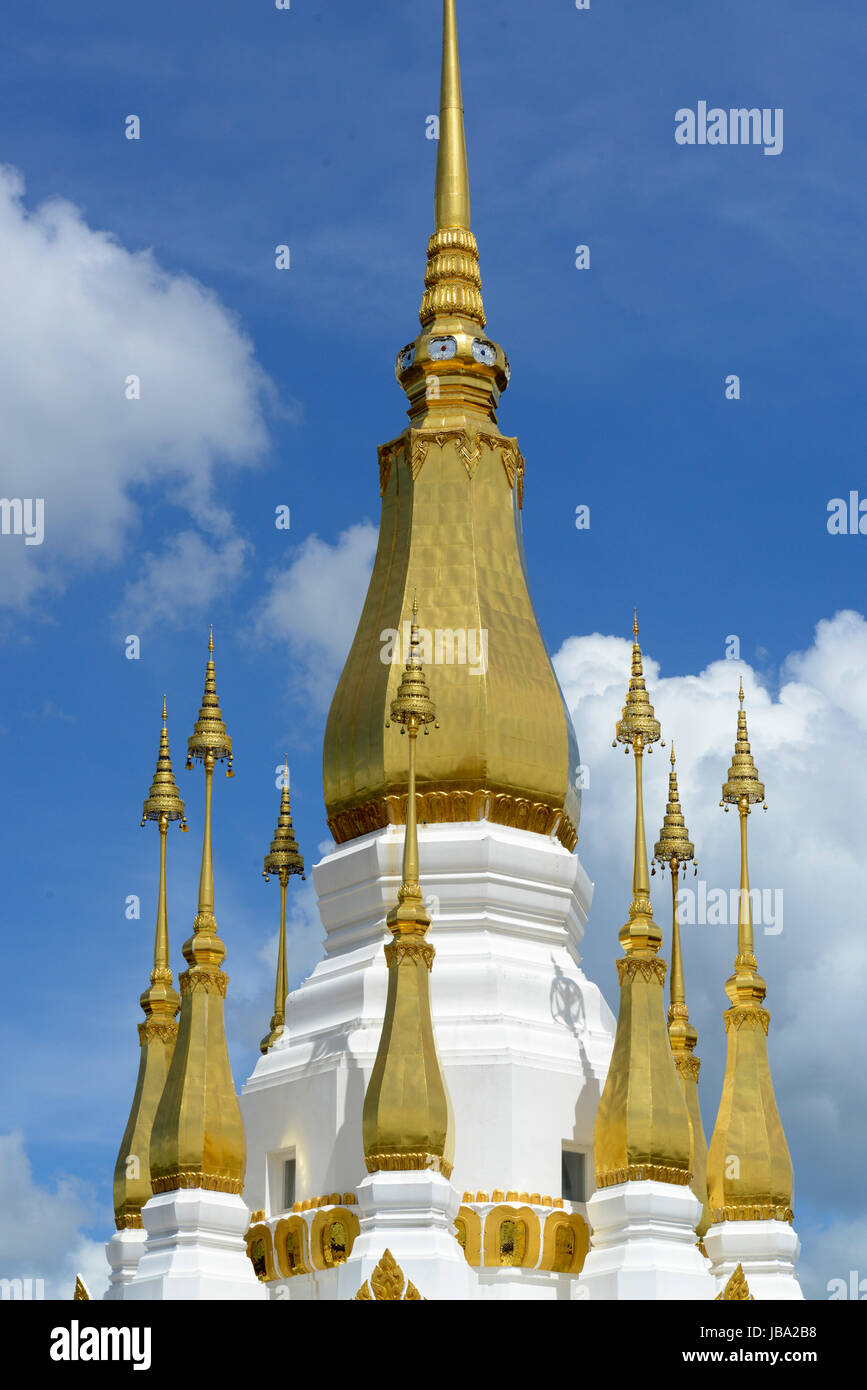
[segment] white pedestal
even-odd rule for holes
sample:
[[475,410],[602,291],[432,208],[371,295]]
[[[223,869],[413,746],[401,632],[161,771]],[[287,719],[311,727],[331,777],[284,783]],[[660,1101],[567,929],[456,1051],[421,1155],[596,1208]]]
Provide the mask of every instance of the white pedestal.
[[751,1293],[756,1300],[803,1300],[804,1295],[794,1270],[800,1250],[800,1241],[791,1224],[775,1220],[725,1222],[710,1227],[704,1239],[715,1284],[715,1293],[721,1292],[737,1265],[741,1264]]
[[147,1234],[143,1228],[129,1228],[116,1231],[106,1245],[106,1254],[111,1270],[108,1289],[104,1295],[104,1300],[118,1301],[129,1297],[126,1290],[136,1273],[145,1245]]
[[[459,1192],[505,1190],[561,1196],[561,1159],[563,1144],[591,1153],[595,1115],[610,1059],[616,1023],[597,986],[581,971],[579,949],[593,888],[577,857],[546,836],[483,822],[419,826],[421,885],[433,922],[428,936],[437,952],[430,981],[435,1034],[455,1116],[455,1185]],[[326,938],[322,961],[287,1001],[286,1030],[273,1048],[259,1060],[240,1097],[248,1148],[246,1199],[272,1216],[282,1212],[282,1164],[287,1156],[296,1159],[296,1200],[355,1190],[364,1173],[361,1143],[362,1103],[380,1040],[387,986],[383,945],[391,938],[384,921],[400,886],[404,827],[389,827],[338,846],[313,871]]]
[[652,1181],[636,1181],[598,1190],[587,1202],[588,1220],[592,1229],[591,1246],[575,1291],[576,1299],[607,1300],[689,1300],[712,1299],[716,1292],[707,1261],[699,1252],[695,1228],[701,1216],[701,1204],[688,1187]]
[[267,1298],[266,1288],[257,1278],[247,1254],[244,1236],[250,1224],[250,1213],[240,1196],[197,1188],[178,1190],[153,1196],[141,1210],[147,1241],[135,1275],[122,1296],[130,1300],[257,1300]]
[[476,1272],[467,1264],[452,1225],[460,1204],[459,1193],[442,1174],[430,1171],[387,1171],[369,1175],[358,1187],[360,1230],[349,1258],[339,1269],[337,1298],[341,1300],[353,1299],[364,1282],[369,1281],[385,1250],[389,1250],[405,1276],[424,1298],[456,1300],[476,1298]]

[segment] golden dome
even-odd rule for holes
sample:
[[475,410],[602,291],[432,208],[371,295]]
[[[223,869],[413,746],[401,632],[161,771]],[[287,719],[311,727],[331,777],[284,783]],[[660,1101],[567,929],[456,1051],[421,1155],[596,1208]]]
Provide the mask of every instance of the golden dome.
[[580,806],[577,741],[528,593],[521,531],[524,461],[516,441],[499,434],[495,411],[510,376],[504,350],[485,336],[477,247],[470,230],[469,197],[454,0],[444,0],[443,66],[434,232],[429,242],[420,335],[398,354],[396,374],[410,401],[408,429],[378,450],[382,507],[379,541],[371,580],[358,628],[330,708],[324,743],[324,790],[330,830],[338,843],[406,817],[407,775],[405,761],[384,728],[409,649],[409,624],[403,621],[415,590],[424,594],[426,628],[421,633],[423,663],[434,668],[443,733],[419,747],[417,806],[421,821],[489,820],[556,836],[571,850],[576,843]]

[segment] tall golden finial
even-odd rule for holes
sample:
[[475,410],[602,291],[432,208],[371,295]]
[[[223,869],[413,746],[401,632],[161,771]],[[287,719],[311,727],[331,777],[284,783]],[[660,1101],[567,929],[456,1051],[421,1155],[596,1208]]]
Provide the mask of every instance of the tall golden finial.
[[391,719],[409,739],[408,791],[402,877],[397,904],[385,918],[394,939],[384,948],[388,971],[388,991],[380,1043],[364,1101],[362,1126],[365,1160],[369,1173],[384,1169],[434,1169],[449,1177],[452,1171],[453,1139],[450,1102],[436,1046],[430,1003],[429,977],[435,950],[425,939],[430,923],[419,886],[419,856],[416,811],[416,743],[420,728],[426,735],[436,716],[418,652],[417,606],[414,601],[409,654],[396,696],[391,702]]
[[441,93],[434,212],[435,230],[429,241],[424,294],[419,316],[423,329],[439,318],[455,318],[473,321],[483,328],[486,321],[482,302],[477,243],[470,230],[470,199],[455,8],[455,0],[444,0]]
[[654,848],[654,859],[659,862],[662,871],[669,866],[672,891],[672,953],[668,1018],[668,1032],[675,1064],[684,1094],[690,1123],[690,1167],[693,1173],[692,1190],[702,1203],[702,1216],[696,1229],[699,1237],[703,1237],[709,1225],[706,1176],[707,1144],[703,1128],[697,1086],[701,1061],[694,1053],[698,1034],[690,1020],[686,1002],[678,907],[678,876],[681,866],[685,874],[687,862],[694,861],[694,846],[689,837],[679,799],[673,742],[670,755],[669,797],[659,839]]
[[300,874],[304,880],[304,862],[295,839],[290,808],[288,756],[285,758],[279,817],[270,849],[264,860],[263,878],[268,882],[270,875],[277,875],[280,885],[280,923],[274,1009],[269,1034],[260,1042],[260,1050],[264,1055],[285,1030],[285,1004],[288,992],[286,961],[286,908],[288,879],[292,874]]
[[634,753],[636,814],[631,906],[628,920],[618,935],[625,954],[617,963],[620,986],[620,1002],[614,1048],[595,1123],[594,1142],[597,1182],[600,1187],[647,1179],[682,1185],[690,1183],[690,1124],[683,1092],[676,1073],[664,1015],[663,994],[665,963],[658,955],[663,936],[652,916],[644,820],[642,775],[643,755],[660,737],[660,728],[645,686],[636,612],[633,628],[632,668],[626,702],[616,728],[616,740]]
[[149,1149],[155,1116],[164,1087],[178,1031],[176,1017],[180,1002],[169,966],[169,948],[166,897],[166,848],[168,828],[171,821],[179,821],[181,830],[187,830],[184,804],[179,795],[172,770],[168,737],[166,699],[164,694],[157,766],[149,794],[143,804],[142,827],[150,820],[157,821],[160,839],[160,865],[153,966],[149,986],[139,998],[146,1022],[139,1024],[140,1059],[137,1083],[131,1110],[114,1171],[113,1194],[117,1229],[142,1228],[141,1208],[152,1194],[149,1161]]
[[219,969],[226,953],[215,920],[211,825],[213,775],[216,762],[227,759],[231,774],[232,746],[219,706],[213,657],[213,634],[210,630],[203,701],[193,733],[188,740],[188,768],[194,759],[202,762],[205,770],[205,814],[197,912],[193,935],[182,947],[189,969],[180,976],[181,1000],[178,1039],[155,1121],[149,1156],[154,1193],[186,1188],[202,1188],[239,1194],[243,1191],[246,1153],[244,1133],[226,1046],[223,1005],[229,978]]
[[763,1006],[767,985],[757,971],[747,857],[747,824],[752,805],[763,803],[766,795],[750,750],[741,679],[735,751],[722,794],[721,806],[737,805],[739,815],[741,865],[737,949],[733,974],[724,986],[731,1005],[723,1014],[727,1038],[726,1065],[720,1106],[708,1154],[708,1194],[713,1222],[764,1219],[792,1221],[793,1172],[787,1144],[775,1099],[767,1054],[769,1012]]

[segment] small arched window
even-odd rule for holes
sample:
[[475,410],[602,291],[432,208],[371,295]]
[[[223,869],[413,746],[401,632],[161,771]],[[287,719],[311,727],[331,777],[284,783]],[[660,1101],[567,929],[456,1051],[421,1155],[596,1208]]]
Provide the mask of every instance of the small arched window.
[[333,1222],[325,1228],[323,1242],[323,1259],[328,1268],[345,1262],[347,1255],[347,1236],[346,1229],[342,1221],[338,1220]]
[[553,1265],[553,1270],[557,1272],[565,1272],[570,1270],[574,1259],[575,1249],[575,1232],[571,1226],[564,1224],[559,1224],[556,1229]]
[[256,1276],[261,1280],[265,1280],[267,1276],[267,1269],[265,1255],[265,1248],[264,1239],[259,1239],[253,1242],[250,1252],[250,1256]]
[[523,1262],[526,1248],[527,1232],[524,1221],[504,1220],[500,1226],[499,1237],[499,1261],[502,1266],[521,1266]]

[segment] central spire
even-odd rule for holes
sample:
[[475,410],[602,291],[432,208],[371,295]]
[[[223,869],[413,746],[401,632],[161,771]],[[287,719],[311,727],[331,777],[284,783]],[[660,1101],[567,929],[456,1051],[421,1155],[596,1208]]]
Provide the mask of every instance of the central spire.
[[417,810],[419,821],[488,821],[558,838],[570,852],[576,844],[580,802],[578,745],[528,594],[521,529],[525,464],[517,441],[499,434],[496,411],[511,374],[503,349],[481,333],[485,323],[476,240],[470,230],[470,203],[454,0],[444,0],[441,104],[433,231],[429,241],[420,334],[397,353],[396,376],[409,401],[410,427],[378,450],[382,509],[379,542],[364,609],[329,712],[324,751],[324,788],[329,827],[339,844],[407,817],[407,768],[383,730],[400,678],[410,625],[403,620],[416,588],[426,593],[425,617],[430,626],[421,636],[425,662],[436,665],[436,687],[444,734],[419,746]]
[[455,6],[455,0],[444,0],[440,119],[435,196],[435,226],[437,230],[455,227],[470,230],[470,197]]

